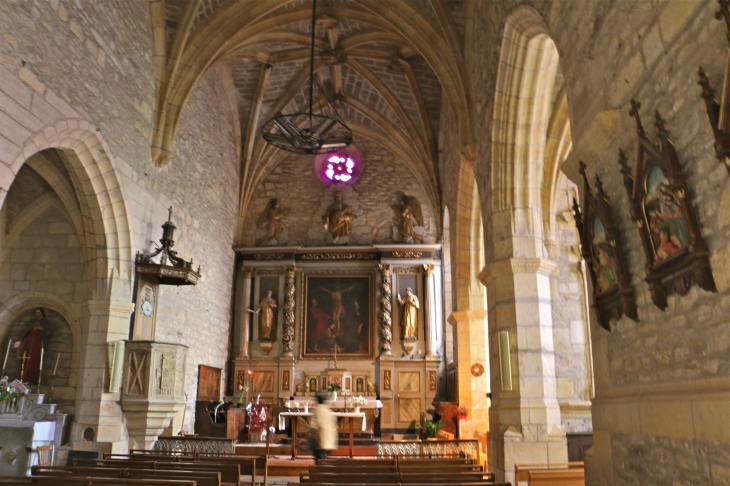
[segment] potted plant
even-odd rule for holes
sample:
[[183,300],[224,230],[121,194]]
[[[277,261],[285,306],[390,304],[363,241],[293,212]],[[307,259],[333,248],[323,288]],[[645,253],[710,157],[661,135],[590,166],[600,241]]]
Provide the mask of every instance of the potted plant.
[[333,378],[329,383],[327,389],[331,394],[331,400],[336,401],[338,392],[342,391],[342,384],[339,378]]
[[442,420],[434,421],[428,419],[424,419],[423,423],[418,427],[423,430],[423,432],[427,439],[435,439],[440,428],[444,427],[445,423]]

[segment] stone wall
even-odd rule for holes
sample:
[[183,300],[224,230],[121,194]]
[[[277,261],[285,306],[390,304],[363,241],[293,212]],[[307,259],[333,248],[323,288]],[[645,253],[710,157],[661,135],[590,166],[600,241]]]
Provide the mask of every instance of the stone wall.
[[434,211],[426,195],[409,169],[394,156],[378,145],[364,138],[358,138],[355,142],[363,157],[364,169],[358,180],[352,186],[329,186],[320,180],[315,172],[313,156],[290,155],[275,168],[256,189],[249,209],[246,214],[244,244],[252,247],[262,232],[256,230],[257,220],[271,199],[278,198],[282,209],[288,211],[283,224],[285,228],[279,246],[319,246],[331,244],[331,236],[324,230],[322,218],[327,208],[333,201],[334,192],[343,193],[345,204],[349,205],[357,217],[353,223],[349,245],[394,244],[393,232],[398,220],[392,206],[400,203],[396,195],[399,191],[416,197],[422,209],[426,234],[425,243],[436,242],[437,232]]
[[[150,143],[155,97],[152,26],[149,2],[143,0],[92,2],[53,1],[47,2],[6,2],[0,9],[0,103],[0,173],[2,180],[0,195],[7,190],[15,177],[8,167],[33,137],[51,138],[55,132],[46,126],[91,126],[112,161],[113,173],[103,175],[118,180],[121,188],[109,196],[131,225],[131,255],[154,248],[161,235],[160,225],[167,219],[167,207],[174,206],[173,220],[177,227],[175,249],[184,257],[202,265],[203,278],[197,287],[165,288],[160,293],[157,339],[191,344],[186,373],[186,389],[192,403],[196,395],[198,363],[225,368],[228,351],[234,257],[232,249],[239,186],[234,117],[238,114],[224,79],[229,75],[223,67],[215,67],[201,79],[186,104],[176,133],[175,158],[164,168],[155,168],[150,161]],[[132,278],[106,297],[126,303],[131,302]],[[121,275],[112,274],[111,278],[126,278],[134,272],[128,256],[122,256]],[[78,299],[86,302],[104,288],[93,281]],[[112,244],[128,235],[96,234],[98,245]],[[119,413],[107,406],[106,414]],[[193,413],[187,413],[187,421],[193,421]],[[68,293],[60,293],[58,297],[65,300]],[[128,314],[116,320],[123,324]]]
[[[666,484],[667,480],[699,482],[703,484],[726,484],[730,463],[730,408],[728,404],[728,346],[730,293],[728,265],[730,226],[727,215],[730,190],[727,173],[713,155],[713,138],[697,83],[697,67],[703,65],[715,87],[720,86],[727,47],[724,24],[712,18],[718,6],[713,0],[691,1],[634,2],[476,2],[467,8],[467,45],[472,93],[494,93],[501,41],[502,25],[519,3],[534,7],[536,16],[529,24],[532,32],[549,34],[557,45],[570,108],[574,151],[562,169],[576,182],[579,158],[589,164],[589,176],[596,172],[602,177],[627,249],[627,258],[639,307],[639,323],[624,318],[615,323],[610,334],[593,324],[591,329],[596,380],[596,398],[593,402],[594,447],[588,463],[588,484]],[[645,260],[637,230],[630,221],[627,198],[616,162],[619,147],[627,151],[632,166],[636,143],[634,122],[628,115],[628,101],[632,96],[641,101],[645,128],[653,135],[653,110],[659,109],[676,144],[710,256],[718,293],[714,295],[694,287],[686,296],[672,296],[664,313],[651,303],[647,286],[643,281]],[[485,218],[489,218],[494,181],[490,167],[493,96],[475,96],[474,115],[477,132],[486,135],[478,140],[477,175]],[[495,237],[487,237],[487,262],[495,258]]]

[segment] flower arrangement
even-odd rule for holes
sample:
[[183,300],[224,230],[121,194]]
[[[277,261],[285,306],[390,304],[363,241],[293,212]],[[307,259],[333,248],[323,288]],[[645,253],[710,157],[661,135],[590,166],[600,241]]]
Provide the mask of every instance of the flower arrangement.
[[364,405],[367,404],[367,399],[361,396],[352,396],[350,399],[350,406],[353,407],[359,407]]
[[468,414],[468,410],[466,408],[466,407],[461,406],[463,407],[459,407],[457,411],[457,415],[459,420],[465,420]]
[[338,392],[342,391],[342,383],[339,378],[334,378],[329,383],[326,389],[330,392]]
[[18,391],[11,387],[6,378],[2,377],[0,380],[0,402],[13,399],[19,395]]

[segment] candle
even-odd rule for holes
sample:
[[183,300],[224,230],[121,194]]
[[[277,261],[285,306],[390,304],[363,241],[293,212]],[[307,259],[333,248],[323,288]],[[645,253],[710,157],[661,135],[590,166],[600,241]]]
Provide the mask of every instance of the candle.
[[39,371],[41,371],[43,368],[43,363],[44,349],[42,346],[41,350],[40,361]]
[[56,360],[53,372],[53,376],[56,376],[58,366],[60,357],[60,353],[57,353],[57,360]]
[[7,362],[11,347],[12,341],[12,339],[11,338],[8,342],[8,344],[5,357],[3,363],[2,369],[5,370],[6,368]]

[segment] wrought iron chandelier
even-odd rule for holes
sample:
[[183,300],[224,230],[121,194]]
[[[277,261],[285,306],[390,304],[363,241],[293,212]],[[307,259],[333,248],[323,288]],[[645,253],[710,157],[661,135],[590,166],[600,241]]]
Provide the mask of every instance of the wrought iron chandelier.
[[322,154],[334,152],[346,147],[352,143],[352,132],[346,124],[341,120],[332,104],[328,103],[332,110],[334,116],[313,113],[314,57],[315,32],[316,28],[316,0],[313,0],[312,28],[311,37],[309,91],[309,109],[308,113],[301,112],[292,114],[277,114],[263,126],[263,137],[266,142],[280,149],[295,153],[308,154]]

